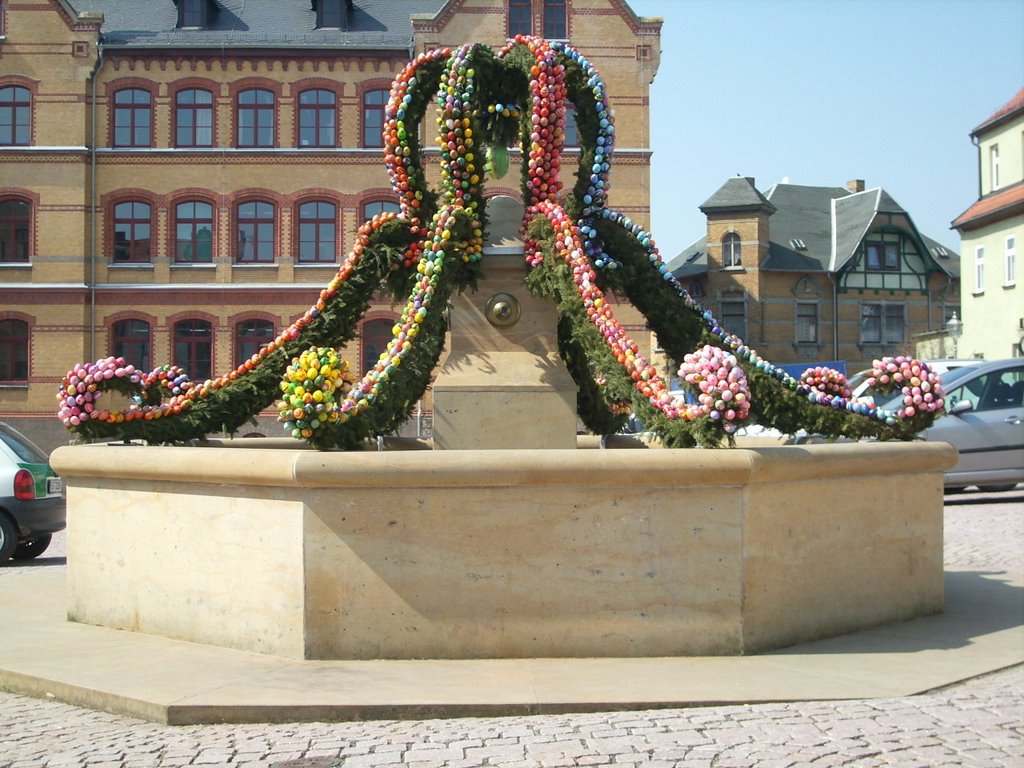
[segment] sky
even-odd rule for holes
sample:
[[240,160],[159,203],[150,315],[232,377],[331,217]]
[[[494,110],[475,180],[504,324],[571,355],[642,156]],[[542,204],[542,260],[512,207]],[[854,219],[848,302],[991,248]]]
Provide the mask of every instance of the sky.
[[[787,177],[792,184],[843,187],[850,179],[864,179],[868,189],[881,186],[909,213],[920,232],[959,252],[960,238],[949,224],[978,197],[978,156],[968,134],[1024,87],[1024,0],[627,0],[637,15],[663,17],[660,66],[651,90],[652,200],[651,232],[666,262],[704,234],[706,221],[698,207],[732,176],[754,177],[761,192]],[[615,207],[613,187],[609,206]]]

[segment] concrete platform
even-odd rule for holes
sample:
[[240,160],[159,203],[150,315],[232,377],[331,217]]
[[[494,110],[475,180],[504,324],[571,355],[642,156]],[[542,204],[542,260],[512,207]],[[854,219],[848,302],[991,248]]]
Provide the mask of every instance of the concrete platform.
[[1024,662],[1024,585],[972,571],[947,571],[945,613],[755,656],[621,659],[547,659],[440,661],[300,661],[66,622],[66,567],[41,565],[6,574],[0,584],[0,689],[17,694],[54,698],[68,703],[169,724],[326,721],[508,715],[659,708],[801,700],[838,700],[913,695]]

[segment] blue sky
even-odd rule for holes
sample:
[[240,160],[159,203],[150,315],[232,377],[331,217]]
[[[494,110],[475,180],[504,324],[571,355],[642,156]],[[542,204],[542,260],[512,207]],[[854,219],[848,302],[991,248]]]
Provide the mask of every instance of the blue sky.
[[[968,133],[1024,88],[1024,0],[627,0],[638,15],[663,17],[660,67],[652,88],[652,232],[664,259],[669,260],[705,232],[705,220],[697,207],[732,176],[753,176],[761,192],[786,177],[794,184],[842,186],[852,178],[864,179],[868,188],[883,186],[910,214],[921,232],[958,251],[960,240],[948,224],[977,198],[977,152]],[[609,201],[615,207],[614,186]]]

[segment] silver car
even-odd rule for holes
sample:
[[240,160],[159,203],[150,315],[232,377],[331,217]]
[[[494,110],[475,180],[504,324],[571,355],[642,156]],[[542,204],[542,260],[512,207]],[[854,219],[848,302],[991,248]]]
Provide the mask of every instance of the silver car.
[[942,376],[946,413],[921,434],[925,440],[948,442],[959,450],[958,464],[944,475],[946,490],[975,486],[984,491],[1009,490],[1019,483],[1024,483],[1024,358],[986,361],[979,365],[955,369]]

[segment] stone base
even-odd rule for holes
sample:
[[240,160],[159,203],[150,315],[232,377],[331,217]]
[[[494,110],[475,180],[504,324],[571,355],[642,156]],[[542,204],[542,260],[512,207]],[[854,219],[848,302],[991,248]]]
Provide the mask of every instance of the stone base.
[[320,452],[278,447],[280,440],[235,440],[216,447],[176,448],[96,445],[58,448],[51,460],[68,485],[68,618],[75,621],[300,659],[368,659],[729,655],[761,651],[943,610],[942,472],[956,461],[955,450],[944,444],[838,444],[723,450],[581,450]]

